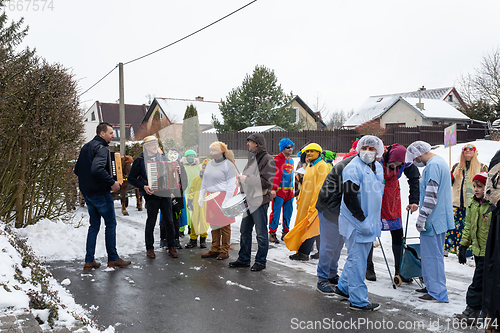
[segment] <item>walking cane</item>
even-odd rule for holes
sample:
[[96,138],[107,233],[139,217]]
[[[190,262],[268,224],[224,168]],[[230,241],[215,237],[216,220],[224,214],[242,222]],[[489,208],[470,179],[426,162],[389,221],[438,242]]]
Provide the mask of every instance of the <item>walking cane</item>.
[[393,280],[387,260],[385,254],[380,237],[377,237],[378,240],[382,251],[387,268],[389,273],[393,288],[394,289],[396,289],[396,286]]

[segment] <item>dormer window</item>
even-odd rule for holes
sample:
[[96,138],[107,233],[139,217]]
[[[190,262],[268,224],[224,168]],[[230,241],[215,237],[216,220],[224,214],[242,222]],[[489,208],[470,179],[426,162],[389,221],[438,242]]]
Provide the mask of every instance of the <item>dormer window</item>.
[[96,112],[92,112],[91,115],[91,120],[94,121],[96,120],[95,113]]
[[449,94],[451,95],[448,95],[448,100],[449,102],[453,102],[453,95]]
[[384,99],[382,97],[380,98],[376,101],[377,103],[382,101]]

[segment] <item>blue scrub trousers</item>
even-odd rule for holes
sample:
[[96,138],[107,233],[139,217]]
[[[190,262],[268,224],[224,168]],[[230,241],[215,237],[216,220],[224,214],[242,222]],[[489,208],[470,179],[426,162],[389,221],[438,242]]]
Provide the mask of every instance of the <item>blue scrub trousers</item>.
[[372,246],[372,242],[364,243],[356,243],[357,233],[355,229],[349,238],[345,239],[345,243],[347,248],[347,258],[337,286],[339,290],[348,295],[350,303],[358,307],[363,307],[369,304],[368,297],[368,290],[365,281],[368,254]]
[[422,272],[422,276],[428,293],[438,301],[448,303],[448,298],[446,284],[446,279],[444,265],[444,256],[443,252],[444,248],[444,244],[446,236],[446,232],[437,235],[432,228],[432,235],[420,235],[420,248]]
[[320,231],[320,240],[319,259],[317,269],[318,282],[327,281],[328,279],[336,276],[338,272],[338,262],[344,242],[344,238],[339,234],[338,215],[337,216],[337,221],[334,222],[327,219],[322,212],[318,212]]

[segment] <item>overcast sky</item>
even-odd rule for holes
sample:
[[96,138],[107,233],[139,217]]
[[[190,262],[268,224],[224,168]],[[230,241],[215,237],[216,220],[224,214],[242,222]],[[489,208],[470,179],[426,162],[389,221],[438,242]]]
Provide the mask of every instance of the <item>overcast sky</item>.
[[[207,100],[220,101],[234,88],[239,86],[247,73],[251,73],[256,65],[264,65],[274,71],[284,91],[299,95],[312,109],[319,102],[328,111],[357,109],[369,95],[413,91],[423,85],[429,89],[456,85],[458,78],[479,66],[482,56],[500,46],[500,1],[459,1],[455,0],[411,1],[258,0],[244,9],[209,28],[181,42],[143,59],[124,66],[125,86],[125,103],[138,104],[148,103],[147,95],[186,99],[202,96]],[[59,62],[73,71],[82,92],[92,85],[121,62],[127,62],[171,43],[215,21],[250,2],[251,0],[136,1],[120,0],[52,0],[53,9],[40,10],[44,3],[40,0],[38,12],[24,0],[23,10],[6,10],[12,20],[23,16],[30,29],[24,44],[37,49],[39,55],[51,62]],[[117,69],[99,84],[81,97],[82,104],[88,107],[95,101],[117,102],[119,94]]]

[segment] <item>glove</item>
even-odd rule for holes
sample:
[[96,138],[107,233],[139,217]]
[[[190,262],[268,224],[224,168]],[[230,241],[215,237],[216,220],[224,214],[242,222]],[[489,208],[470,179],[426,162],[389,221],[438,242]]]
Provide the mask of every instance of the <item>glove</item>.
[[193,205],[193,201],[192,199],[188,199],[187,206],[188,210],[192,211],[194,210]]
[[416,229],[420,232],[424,232],[426,231],[425,226],[425,221],[422,221],[417,219],[416,224]]
[[460,264],[466,264],[466,255],[467,247],[462,245],[461,244],[459,248],[458,259]]

